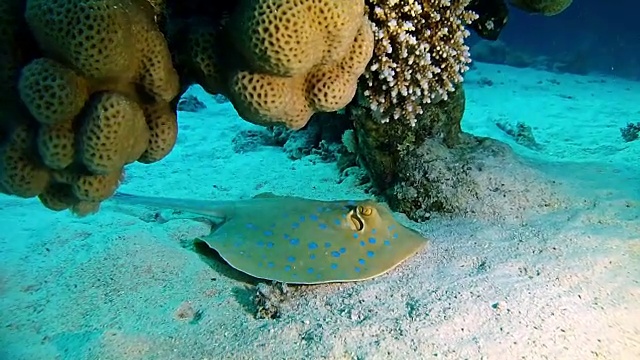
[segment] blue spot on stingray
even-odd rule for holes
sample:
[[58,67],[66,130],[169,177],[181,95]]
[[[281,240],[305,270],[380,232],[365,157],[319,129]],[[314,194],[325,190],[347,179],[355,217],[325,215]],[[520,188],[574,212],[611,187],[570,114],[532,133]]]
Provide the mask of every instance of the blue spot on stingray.
[[393,236],[394,239],[397,239],[399,237],[398,233],[394,233]]
[[256,226],[255,225],[251,223],[248,223],[244,226],[248,229],[255,230],[256,228]]
[[318,248],[318,244],[314,242],[310,242],[308,245],[308,248],[311,250],[317,249]]
[[324,248],[330,248],[332,246],[330,242],[325,242],[324,246],[326,247]]
[[343,254],[346,252],[346,248],[343,247],[339,249],[339,251],[342,255]]
[[357,233],[353,233],[353,238],[357,239],[359,236],[359,234]]
[[289,241],[291,245],[297,245],[301,242],[300,241],[298,238],[291,238],[293,239],[289,239],[291,240]]
[[317,210],[317,212],[321,213],[325,211],[325,208],[323,207],[319,207],[315,210]]
[[318,221],[319,217],[317,215],[313,214],[309,216],[309,219],[312,221]]
[[360,267],[356,267],[354,268],[355,272],[359,273],[361,271]]
[[372,237],[371,236],[368,240],[369,243],[374,244],[376,243],[376,239]]
[[321,230],[325,230],[327,229],[327,225],[323,223],[321,223],[320,225],[319,223],[319,227]]
[[377,231],[375,228],[371,230],[372,235],[373,234],[376,234],[377,232]]
[[358,260],[359,264],[364,265],[365,264],[365,260],[364,259],[360,259]]
[[300,224],[298,222],[294,222],[293,224],[292,222],[292,228],[295,229],[299,228]]
[[368,257],[372,257],[376,254],[372,251],[368,251],[367,254]]
[[338,265],[335,263],[333,263],[330,265],[331,269],[335,269],[333,270],[337,269]]
[[300,222],[304,222],[305,220],[305,216],[303,215],[304,216],[300,216],[299,219]]
[[332,251],[331,254],[331,256],[336,257],[340,257],[341,253],[340,255],[340,252],[336,251]]
[[307,273],[312,274],[314,271],[314,269],[312,268],[308,268],[307,271]]
[[259,241],[256,243],[258,244],[256,245],[261,247],[265,245],[263,241]]
[[395,227],[395,225],[389,225],[387,229],[390,231],[394,229]]
[[276,265],[272,262],[268,262],[267,265],[267,267],[272,268]]
[[290,271],[291,270],[291,266],[287,265],[284,267],[285,272],[286,271]]
[[312,254],[308,257],[312,260],[316,259],[316,255],[314,254]]
[[354,200],[350,200],[346,203],[351,206],[357,205],[356,204],[356,202]]
[[389,240],[384,240],[384,245],[389,246],[391,245],[389,244],[391,244]]
[[269,230],[265,230],[263,234],[266,236],[271,236],[273,235],[273,231]]
[[266,247],[269,248],[273,248],[275,244],[272,242],[267,242]]
[[340,219],[335,219],[334,222],[335,225],[341,225],[341,223],[342,223]]
[[363,241],[360,241],[360,246],[364,246],[367,244]]
[[290,237],[290,235],[286,233],[283,235],[284,239],[289,239]]
[[290,262],[295,262],[295,260],[296,260],[294,256],[290,256],[286,259]]

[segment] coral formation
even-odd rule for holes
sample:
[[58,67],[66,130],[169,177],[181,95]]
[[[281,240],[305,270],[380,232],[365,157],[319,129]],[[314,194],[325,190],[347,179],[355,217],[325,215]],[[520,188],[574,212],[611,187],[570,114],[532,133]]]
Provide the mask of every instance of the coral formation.
[[553,16],[559,14],[565,10],[572,4],[572,0],[509,0],[512,5],[518,8],[527,12],[534,13],[538,13],[547,16]]
[[229,12],[229,19],[223,23],[216,24],[206,20],[198,21],[191,20],[175,31],[174,38],[180,39],[185,37],[189,39],[186,44],[176,44],[179,55],[178,60],[186,75],[204,87],[208,92],[227,96],[242,118],[250,122],[262,125],[283,124],[292,129],[303,128],[314,113],[335,111],[345,107],[355,94],[358,78],[364,71],[373,51],[373,36],[370,24],[364,15],[364,0],[278,1],[266,0],[242,1]]
[[422,119],[413,126],[406,122],[396,121],[381,123],[369,115],[367,107],[353,106],[348,108],[351,116],[355,121],[356,146],[360,164],[366,168],[374,185],[387,200],[393,209],[404,213],[413,220],[424,220],[430,211],[454,212],[471,196],[476,192],[470,180],[464,174],[464,166],[451,149],[460,143],[460,123],[464,111],[465,101],[463,88],[458,85],[447,101],[443,101],[426,106]]
[[466,9],[478,15],[478,18],[469,25],[478,35],[484,39],[493,41],[497,40],[508,19],[508,7],[505,2],[505,0],[471,0],[467,6]]
[[[133,162],[150,163],[160,160],[170,152],[177,137],[176,108],[180,94],[193,84],[200,84],[207,92],[228,98],[243,119],[266,126],[282,125],[295,130],[306,126],[313,114],[336,111],[348,105],[361,88],[353,107],[360,118],[367,116],[379,123],[400,118],[409,128],[365,133],[360,129],[358,138],[401,135],[396,141],[405,142],[412,126],[423,129],[418,133],[440,139],[459,132],[459,119],[452,115],[435,119],[429,109],[442,99],[448,107],[470,59],[464,40],[469,33],[463,28],[478,16],[464,7],[471,4],[485,13],[483,26],[495,20],[505,21],[501,0],[434,0],[424,1],[340,0],[242,0],[227,2],[160,0],[6,0],[0,3],[2,58],[0,73],[7,96],[0,102],[0,191],[22,197],[38,196],[45,206],[55,210],[70,209],[79,215],[92,212],[116,190],[126,165]],[[496,29],[480,28],[485,36],[496,36]]]
[[372,21],[375,40],[374,56],[365,73],[365,78],[361,85],[362,93],[361,101],[365,102],[372,111],[372,115],[384,123],[392,120],[407,121],[414,126],[425,110],[424,105],[447,99],[457,83],[462,82],[462,73],[467,70],[470,59],[468,48],[463,41],[470,33],[463,27],[476,19],[478,15],[464,8],[469,4],[468,0],[395,1],[369,0],[369,17]]
[[[125,165],[135,161],[154,162],[166,156],[175,143],[177,128],[175,111],[169,103],[179,94],[178,74],[173,67],[170,53],[163,35],[155,22],[156,12],[147,0],[26,0],[24,16],[25,27],[33,38],[15,49],[34,55],[19,59],[19,64],[8,70],[18,87],[12,92],[19,96],[24,106],[9,110],[3,105],[0,184],[2,192],[22,197],[38,196],[44,205],[55,210],[70,209],[80,215],[96,211],[101,201],[111,196],[118,185]],[[20,12],[3,13],[16,24],[22,24]],[[16,44],[18,34],[12,34],[10,39]]]

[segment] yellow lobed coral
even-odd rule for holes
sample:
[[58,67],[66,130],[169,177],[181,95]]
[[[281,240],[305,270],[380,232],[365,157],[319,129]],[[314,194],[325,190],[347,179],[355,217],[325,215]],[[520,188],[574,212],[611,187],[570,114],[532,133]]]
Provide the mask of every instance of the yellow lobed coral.
[[173,66],[167,44],[155,21],[156,12],[147,0],[26,0],[25,19],[43,57],[34,59],[21,69],[17,91],[27,111],[13,111],[13,125],[7,127],[5,119],[2,131],[10,134],[0,145],[0,192],[23,197],[38,196],[44,205],[55,210],[70,209],[78,215],[96,211],[101,201],[111,196],[120,182],[125,165],[137,160],[146,163],[156,161],[166,156],[175,143],[177,128],[175,113],[169,103],[179,92],[178,76]]
[[462,73],[468,70],[470,59],[469,50],[464,41],[470,34],[465,26],[477,18],[476,14],[465,9],[470,0],[368,0],[369,18],[372,22],[375,39],[374,55],[361,83],[363,99],[378,120],[385,122],[398,119],[410,122],[413,126],[422,113],[424,105],[446,99],[456,84],[462,81]]
[[364,0],[241,0],[231,15],[226,28],[221,31],[206,22],[192,22],[195,26],[190,30],[181,61],[196,80],[208,91],[222,94],[228,97],[242,118],[250,122],[263,125],[283,124],[292,129],[303,128],[314,113],[336,111],[346,106],[355,95],[358,80],[373,53],[373,36],[370,23],[364,15]]

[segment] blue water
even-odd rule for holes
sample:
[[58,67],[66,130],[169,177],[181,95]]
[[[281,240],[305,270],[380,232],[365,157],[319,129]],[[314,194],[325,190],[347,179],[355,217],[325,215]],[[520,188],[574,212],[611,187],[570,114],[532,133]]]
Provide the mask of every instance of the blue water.
[[[540,15],[532,15],[515,8],[511,8],[508,22],[499,39],[515,51],[523,52],[533,57],[540,56],[550,57],[554,61],[562,61],[565,56],[579,56],[588,64],[588,70],[604,74],[640,80],[640,28],[638,23],[637,14],[640,9],[640,4],[632,0],[621,0],[614,3],[596,0],[576,0],[567,10],[553,17],[544,17]],[[478,41],[478,37],[474,34],[471,38],[470,45]]]

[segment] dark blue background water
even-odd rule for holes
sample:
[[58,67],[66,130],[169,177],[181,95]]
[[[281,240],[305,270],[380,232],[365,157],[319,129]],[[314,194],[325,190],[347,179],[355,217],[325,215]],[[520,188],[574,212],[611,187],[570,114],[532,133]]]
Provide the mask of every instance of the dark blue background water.
[[[561,14],[550,17],[529,14],[510,6],[510,19],[499,38],[511,49],[535,56],[541,55],[556,58],[571,56],[582,58],[592,71],[640,80],[640,1],[632,0],[574,0],[572,5]],[[478,37],[474,37],[469,44],[473,44]]]

